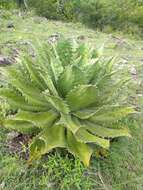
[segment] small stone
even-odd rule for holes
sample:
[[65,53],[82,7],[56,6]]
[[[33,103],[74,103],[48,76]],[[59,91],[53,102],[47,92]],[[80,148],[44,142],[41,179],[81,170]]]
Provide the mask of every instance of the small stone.
[[50,36],[49,37],[48,42],[50,43],[54,43],[58,41],[60,39],[61,35],[58,33],[56,33]]
[[14,28],[14,24],[13,23],[9,23],[7,26],[7,28]]
[[5,184],[4,180],[0,185],[0,190],[4,189],[5,185]]
[[17,132],[13,132],[15,131],[8,133],[7,136],[7,140],[11,140],[19,136],[19,133]]
[[85,36],[83,35],[81,35],[76,38],[79,40],[85,40]]
[[137,72],[135,68],[133,66],[130,70],[131,74],[133,75],[137,75]]
[[0,67],[2,64],[2,66],[11,64],[10,60],[6,57],[0,56]]

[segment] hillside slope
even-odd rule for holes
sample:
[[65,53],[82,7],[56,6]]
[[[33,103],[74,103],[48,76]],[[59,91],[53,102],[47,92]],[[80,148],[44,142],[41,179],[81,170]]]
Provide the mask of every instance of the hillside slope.
[[[8,149],[7,141],[6,140],[8,131],[2,128],[0,130],[0,189],[5,190],[52,190],[56,189],[63,190],[91,190],[95,189],[110,190],[143,190],[143,155],[142,151],[143,143],[143,137],[142,118],[139,117],[137,122],[130,123],[133,139],[120,138],[117,142],[114,142],[109,155],[105,153],[105,158],[98,153],[98,156],[92,159],[92,163],[90,168],[84,168],[82,164],[77,160],[70,158],[66,155],[62,155],[56,151],[48,156],[37,162],[30,169],[24,160],[19,160],[18,155],[11,155]],[[120,60],[119,65],[126,64],[134,80],[134,88],[136,92],[134,92],[133,103],[138,105],[136,91],[142,91],[139,86],[141,79],[143,63],[143,41],[140,39],[133,39],[117,34],[107,34],[92,30],[85,27],[80,24],[65,23],[47,20],[47,19],[34,16],[30,13],[19,17],[17,13],[2,12],[0,19],[0,55],[1,59],[4,57],[8,58],[11,62],[14,62],[16,57],[23,48],[27,48],[33,53],[30,47],[33,40],[39,39],[42,41],[54,40],[60,36],[64,36],[68,38],[74,38],[80,41],[84,41],[95,47],[99,47],[104,44],[105,47],[104,56],[118,56]]]

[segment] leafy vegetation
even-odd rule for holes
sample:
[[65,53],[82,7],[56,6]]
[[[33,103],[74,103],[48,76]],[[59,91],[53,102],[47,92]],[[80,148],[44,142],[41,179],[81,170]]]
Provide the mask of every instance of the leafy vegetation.
[[[63,150],[61,153],[59,149],[44,156],[29,167],[26,161],[19,157],[19,153],[11,154],[8,145],[9,143],[7,139],[11,133],[7,129],[0,127],[0,189],[7,190],[15,189],[16,190],[48,190],[74,190],[86,190],[101,189],[105,190],[109,189],[118,190],[142,190],[143,184],[143,158],[142,149],[143,145],[142,136],[143,132],[142,121],[142,114],[138,113],[133,120],[128,119],[124,120],[124,124],[129,127],[132,138],[127,138],[121,137],[116,139],[111,142],[111,147],[108,151],[98,148],[93,157],[89,168],[85,168],[79,160]],[[38,17],[30,13],[19,16],[18,12],[0,11],[0,56],[6,56],[14,63],[18,53],[26,49],[29,54],[33,55],[33,49],[31,49],[31,44],[33,37],[39,38],[41,43],[45,42],[55,36],[55,32],[59,36],[63,35],[67,38],[73,37],[79,41],[85,41],[96,49],[105,43],[105,47],[103,54],[106,59],[113,55],[120,57],[119,61],[116,65],[118,69],[122,69],[126,68],[133,79],[131,81],[127,93],[132,92],[132,95],[130,103],[140,109],[142,102],[142,65],[142,51],[143,43],[142,39],[137,36],[131,36],[120,33],[114,33],[108,34],[86,28],[80,24],[66,23],[60,21],[46,20],[48,19]],[[13,24],[15,28],[8,28],[9,23]],[[22,143],[22,152],[25,152],[25,147]],[[9,110],[8,106],[4,105],[3,109]],[[140,114],[140,118],[136,116]],[[1,82],[2,77],[0,77]],[[133,121],[135,119],[138,121]]]
[[61,0],[40,0],[38,1],[34,0],[30,0],[29,3],[30,6],[35,7],[36,12],[40,15],[52,19],[60,20],[75,21],[81,22],[93,28],[99,28],[99,29],[111,32],[113,30],[121,30],[129,33],[142,35],[143,21],[142,23],[143,17],[143,2],[139,0],[124,0],[120,1],[112,0],[91,0],[87,1],[83,0],[67,0],[69,1]]
[[7,0],[1,0],[0,3],[0,9],[11,9],[16,8],[16,1],[14,0],[9,0],[11,1]]
[[115,80],[115,78],[117,71],[113,69],[113,58],[106,60],[101,60],[101,49],[97,50],[98,51],[87,48],[84,43],[79,45],[75,42],[61,40],[56,46],[52,45],[48,46],[45,44],[45,48],[39,47],[37,54],[38,58],[34,60],[26,55],[17,66],[12,66],[2,70],[1,74],[5,77],[6,85],[0,89],[0,96],[5,98],[16,114],[8,116],[2,123],[5,127],[19,131],[20,133],[29,134],[37,134],[30,146],[30,157],[29,162],[41,157],[44,154],[57,147],[67,148],[72,154],[78,156],[83,163],[87,166],[89,165],[90,158],[96,147],[95,144],[100,146],[103,148],[108,149],[110,144],[110,138],[113,138],[121,136],[126,136],[130,137],[129,131],[123,124],[118,122],[120,120],[129,114],[134,112],[134,109],[125,105],[123,101],[122,105],[119,98],[119,90],[123,86],[127,79],[118,73],[118,79]]

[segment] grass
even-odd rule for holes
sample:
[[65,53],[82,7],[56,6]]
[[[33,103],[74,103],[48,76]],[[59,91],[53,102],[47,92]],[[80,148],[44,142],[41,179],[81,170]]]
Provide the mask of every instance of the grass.
[[[130,123],[130,127],[133,137],[132,139],[124,138],[120,138],[115,142],[113,142],[109,153],[105,153],[105,158],[99,156],[93,156],[90,168],[86,168],[81,164],[79,160],[57,150],[43,157],[40,161],[36,161],[33,165],[29,167],[25,160],[19,159],[17,155],[10,155],[7,147],[6,140],[8,131],[0,127],[0,189],[5,190],[66,190],[143,190],[143,134],[142,119],[140,115],[136,118],[137,121],[125,121]],[[134,39],[134,37],[130,37],[119,34],[107,34],[91,30],[79,24],[65,23],[53,21],[27,14],[22,17],[15,13],[6,12],[8,13],[1,13],[0,24],[0,54],[14,58],[17,52],[27,47],[30,52],[31,50],[29,45],[33,39],[38,38],[42,41],[48,40],[49,36],[58,33],[67,37],[73,37],[87,42],[93,46],[97,47],[105,43],[105,49],[104,56],[115,55],[120,58],[119,66],[125,63],[130,72],[133,68],[137,71],[136,78],[133,82],[134,91],[132,93],[134,97],[134,103],[138,105],[136,90],[140,91],[139,86],[141,78],[141,70],[143,63],[143,43],[142,39]],[[7,27],[11,22],[14,27],[10,28]]]

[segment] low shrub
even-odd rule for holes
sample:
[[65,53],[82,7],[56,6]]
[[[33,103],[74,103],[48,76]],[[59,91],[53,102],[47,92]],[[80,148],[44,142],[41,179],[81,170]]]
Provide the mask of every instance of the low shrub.
[[83,1],[81,0],[81,13],[82,15],[81,20],[82,22],[87,24],[92,27],[97,27],[101,29],[101,30],[105,28],[103,27],[110,26],[111,26],[113,30],[126,30],[126,28],[128,28],[133,25],[135,25],[141,28],[142,27],[143,13],[142,15],[143,6],[143,2],[142,4],[136,3],[139,1],[137,0],[136,1],[130,0],[123,0],[119,1],[113,0],[103,0],[99,1],[97,0],[95,1],[91,0],[87,2],[88,1]]
[[49,19],[64,20],[70,21],[77,20],[76,15],[77,17],[76,11],[78,3],[78,1],[73,0],[75,1],[68,0],[70,1],[62,0],[38,0],[40,1],[34,0],[29,0],[29,3],[28,3],[30,7],[34,7],[36,11],[36,13]]
[[[142,23],[143,17],[143,2],[138,0],[123,0],[119,1],[113,0],[91,0],[87,1],[83,0],[38,0],[40,1],[33,0],[29,0],[29,4],[30,6],[35,8],[36,11],[39,15],[44,16],[51,19],[72,21],[76,21],[81,22],[91,27],[95,28],[99,28],[102,30],[108,26],[112,27],[113,30],[121,30],[126,31],[131,30],[134,24],[136,29],[137,27],[142,30],[143,21]],[[136,30],[134,30],[131,32],[136,33]]]
[[56,0],[38,0],[40,1],[34,0],[30,0],[28,4],[30,5],[28,6],[31,6],[35,8],[37,14],[40,14],[38,15],[43,16],[50,19],[61,19],[61,17],[59,13],[58,12],[57,5],[58,7],[58,1]]
[[0,9],[9,9],[7,10],[11,9],[16,8],[16,1],[14,0],[1,0],[0,3]]

